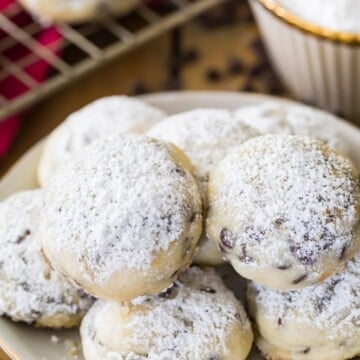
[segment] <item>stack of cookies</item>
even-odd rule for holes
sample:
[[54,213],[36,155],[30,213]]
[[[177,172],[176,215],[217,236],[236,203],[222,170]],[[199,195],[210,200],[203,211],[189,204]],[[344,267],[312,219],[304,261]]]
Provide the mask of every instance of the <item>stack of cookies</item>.
[[[345,144],[335,137],[332,129],[316,125],[321,116],[310,119],[311,114],[295,106],[285,109],[277,104],[269,103],[258,107],[241,108],[235,113],[240,119],[248,118],[259,131],[298,133],[313,134],[324,142],[296,136],[265,136],[249,141],[221,163],[212,175],[209,191],[211,209],[208,230],[225,250],[235,269],[246,278],[252,280],[248,285],[247,297],[250,316],[253,320],[257,346],[268,359],[349,359],[360,354],[360,256],[359,252],[360,226],[360,198],[359,173],[347,156],[348,150]],[[226,213],[230,208],[232,213],[224,218],[219,211]]]
[[111,97],[99,100],[71,115],[47,140],[39,167],[39,180],[43,189],[17,194],[0,204],[0,230],[6,251],[0,258],[3,271],[0,277],[0,311],[14,320],[55,328],[75,326],[90,307],[81,324],[83,351],[86,359],[129,359],[239,360],[247,358],[252,346],[253,334],[250,322],[241,304],[212,267],[228,262],[238,274],[249,280],[247,298],[257,346],[268,359],[348,359],[360,353],[360,222],[360,176],[349,158],[346,144],[335,131],[326,130],[326,120],[321,113],[294,106],[281,106],[276,103],[255,105],[232,112],[221,109],[199,109],[171,116],[138,100],[125,97]]

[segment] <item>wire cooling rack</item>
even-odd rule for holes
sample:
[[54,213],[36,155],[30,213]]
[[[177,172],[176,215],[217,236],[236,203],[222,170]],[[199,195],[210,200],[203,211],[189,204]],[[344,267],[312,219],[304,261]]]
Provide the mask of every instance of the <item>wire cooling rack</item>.
[[[10,90],[6,96],[0,94],[0,121],[16,112],[20,111],[70,82],[156,36],[180,24],[220,3],[226,0],[163,0],[160,6],[149,6],[144,3],[127,16],[103,19],[96,22],[79,25],[57,24],[55,30],[59,35],[53,42],[44,46],[38,39],[38,35],[45,27],[32,19],[16,1],[0,12],[0,85],[6,86],[6,82],[11,78],[11,85],[15,82],[21,90],[14,94]],[[40,61],[45,62],[49,68],[47,77],[45,81],[41,81],[26,70]],[[11,55],[16,47],[26,51],[19,51],[15,57]],[[22,16],[22,23],[19,27],[17,19]]]

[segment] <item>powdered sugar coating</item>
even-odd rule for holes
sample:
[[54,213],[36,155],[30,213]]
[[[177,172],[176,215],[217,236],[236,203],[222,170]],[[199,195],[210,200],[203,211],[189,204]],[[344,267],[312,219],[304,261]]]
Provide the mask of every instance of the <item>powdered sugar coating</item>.
[[[118,135],[97,141],[67,163],[57,172],[49,186],[41,230],[45,251],[55,268],[59,269],[84,286],[84,282],[109,287],[113,276],[128,275],[126,271],[132,271],[140,277],[149,277],[149,281],[163,280],[189,262],[199,237],[201,229],[202,214],[201,201],[196,184],[187,165],[187,159],[175,146],[138,135]],[[75,270],[65,259],[67,255],[74,262]],[[132,279],[122,279],[128,283],[135,282],[133,286],[139,285]],[[122,291],[113,284],[114,291]],[[157,272],[157,265],[162,270]]]
[[117,304],[101,301],[97,302],[84,319],[81,330],[85,359],[147,359],[151,360],[160,359],[198,360],[219,358],[224,359],[245,359],[251,347],[252,341],[251,327],[243,308],[236,298],[224,285],[220,277],[211,269],[190,268],[187,272],[181,274],[173,286],[157,296],[143,297],[127,304],[123,303]]
[[307,352],[309,358],[321,358],[314,353],[319,349],[325,352],[321,359],[343,359],[351,358],[360,353],[360,258],[358,254],[353,260],[348,262],[344,271],[327,279],[321,284],[296,291],[278,292],[253,283],[249,283],[248,296],[251,312],[256,321],[260,336],[272,345],[289,352],[298,350],[302,348],[310,348]]
[[223,159],[230,149],[241,144],[250,138],[260,135],[257,131],[231,115],[229,111],[222,109],[203,108],[189,111],[171,116],[155,125],[147,132],[147,135],[159,139],[172,142],[184,151],[191,161],[194,167],[194,174],[199,184],[202,193],[203,201],[206,197],[207,185],[209,174],[216,165]]
[[0,259],[0,313],[8,316],[14,320],[32,323],[40,326],[59,327],[77,326],[82,316],[92,304],[91,298],[73,287],[61,276],[53,270],[42,252],[42,247],[36,236],[38,221],[44,198],[43,190],[21,192],[12,196],[0,203],[0,240],[1,244]]
[[339,153],[329,148],[320,141],[301,136],[279,135],[268,135],[250,140],[238,148],[225,159],[211,175],[209,186],[209,202],[210,206],[207,229],[209,235],[219,243],[227,257],[239,273],[266,286],[284,290],[298,288],[316,283],[338,269],[345,260],[352,257],[360,247],[360,193],[358,173],[350,161]]
[[70,115],[50,136],[44,148],[42,158],[39,165],[39,181],[45,187],[49,182],[51,177],[58,166],[67,161],[86,146],[99,139],[111,135],[119,133],[143,133],[157,122],[163,119],[166,115],[163,111],[147,104],[137,99],[124,96],[110,96],[96,100]]
[[[260,135],[257,131],[245,124],[240,120],[231,115],[229,111],[220,109],[203,108],[190,111],[171,116],[157,124],[147,132],[147,135],[159,139],[172,142],[184,151],[191,161],[194,167],[194,174],[199,186],[204,204],[206,209],[206,194],[209,174],[212,170],[225,156],[231,149],[241,144],[250,138]],[[215,244],[211,242],[204,234],[200,242],[199,252],[195,258],[195,262],[200,264],[217,265],[224,262],[223,258]]]
[[247,124],[253,127],[263,134],[277,134],[304,135],[324,141],[329,146],[340,150],[346,154],[350,153],[348,145],[335,128],[331,125],[337,118],[330,114],[315,109],[311,109],[306,107],[293,104],[282,104],[278,102],[268,101],[260,104],[241,107],[234,112],[235,116]]

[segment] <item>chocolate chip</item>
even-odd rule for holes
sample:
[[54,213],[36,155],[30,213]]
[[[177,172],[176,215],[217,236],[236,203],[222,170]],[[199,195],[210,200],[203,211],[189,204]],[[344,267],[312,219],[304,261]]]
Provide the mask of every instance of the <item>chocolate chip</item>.
[[331,300],[335,293],[335,289],[336,285],[340,282],[340,279],[336,279],[329,282],[331,283],[326,287],[324,292],[321,297],[318,297],[317,300],[317,307],[320,314],[326,307],[326,306]]
[[181,81],[178,79],[174,77],[170,77],[166,82],[164,88],[166,90],[174,91],[175,90],[180,90],[182,88]]
[[208,81],[213,82],[217,82],[221,80],[222,76],[221,72],[217,69],[213,68],[208,68],[210,69],[207,69],[205,74]]
[[237,320],[241,322],[243,322],[243,319],[239,313],[235,313],[235,315],[234,315]]
[[334,214],[328,214],[330,215],[326,216],[326,221],[325,219],[326,224],[332,223],[334,222],[336,218]]
[[253,82],[251,77],[249,76],[247,76],[244,81],[241,88],[240,87],[240,91],[250,92],[254,92],[255,91],[255,87],[253,86]]
[[172,222],[173,215],[171,213],[167,218],[167,224],[166,228],[168,233],[170,233],[172,229],[173,220]]
[[37,317],[42,313],[40,311],[36,310],[31,310],[31,315],[32,315],[36,317]]
[[301,351],[303,354],[306,354],[310,352],[311,348],[309,347],[308,347]]
[[173,299],[177,297],[179,291],[178,290],[178,286],[175,282],[173,285],[173,286],[167,289],[158,295],[158,297],[163,298],[169,299]]
[[252,50],[256,53],[257,53],[262,56],[266,55],[265,54],[265,48],[263,42],[261,38],[256,38],[252,40],[249,45]]
[[24,233],[17,238],[16,243],[19,244],[23,242],[26,238],[28,236],[32,233],[31,232],[29,229],[26,229]]
[[241,60],[233,56],[234,57],[230,57],[228,61],[227,72],[231,75],[236,75],[242,73],[244,70],[244,65]]
[[279,94],[283,94],[285,92],[283,87],[279,80],[275,74],[271,69],[269,69],[262,72],[261,77],[265,85],[268,92],[275,95]]
[[199,291],[208,293],[212,294],[215,294],[216,292],[217,291],[209,287],[203,287],[199,289],[201,290]]
[[220,239],[221,243],[220,246],[222,245],[224,248],[233,249],[235,245],[236,239],[233,233],[229,230],[225,228],[223,228],[220,233]]
[[193,321],[192,321],[188,319],[184,319],[183,321],[185,325],[185,326],[189,327],[193,327]]
[[283,323],[282,317],[281,319],[279,316],[278,320],[278,324],[280,327]]
[[56,303],[56,301],[54,297],[48,296],[47,296],[45,300],[45,302],[49,304]]
[[263,240],[265,236],[265,232],[264,230],[260,228],[256,228],[253,226],[246,226],[245,229],[245,233],[247,236],[249,240],[255,241],[258,243],[259,243]]
[[290,264],[279,264],[281,265],[277,265],[277,269],[282,270],[286,270],[292,267],[291,266]]
[[182,177],[186,177],[186,171],[178,166],[175,167],[175,172],[181,176]]
[[148,92],[149,92],[144,82],[140,80],[135,80],[131,86],[130,89],[130,93],[133,95],[139,95],[144,94]]
[[282,218],[278,218],[275,220],[275,224],[279,226],[283,224],[285,220]]
[[100,254],[96,254],[95,258],[96,264],[99,264],[101,262],[101,258]]
[[181,56],[182,63],[185,64],[191,63],[195,61],[199,58],[199,53],[196,49],[192,48],[184,50]]
[[342,249],[339,257],[339,260],[344,260],[346,254],[347,246],[346,244]]
[[290,251],[293,255],[301,264],[306,265],[313,265],[316,261],[316,257],[314,253],[311,249],[307,250],[304,249],[301,245],[297,244],[294,244],[289,247]]
[[267,71],[268,67],[268,62],[265,60],[262,61],[257,63],[250,67],[249,72],[249,76],[253,78],[258,76],[262,74]]
[[305,275],[302,275],[294,280],[293,281],[292,283],[294,284],[298,284],[307,278],[307,274],[303,274]]
[[20,283],[20,285],[23,289],[24,291],[28,292],[30,291],[30,287],[28,283],[24,282]]
[[72,279],[72,280],[76,285],[77,287],[81,288],[82,287],[80,283],[75,279]]
[[247,248],[245,243],[241,244],[241,248],[242,254],[238,257],[241,262],[248,263],[253,262],[253,258],[247,254]]

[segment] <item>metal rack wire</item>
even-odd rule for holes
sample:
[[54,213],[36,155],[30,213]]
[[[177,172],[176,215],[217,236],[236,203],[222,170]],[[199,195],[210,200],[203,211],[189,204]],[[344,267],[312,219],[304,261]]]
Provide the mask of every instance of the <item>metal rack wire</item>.
[[[10,78],[14,79],[25,89],[19,95],[6,97],[0,94],[0,121],[6,117],[25,108],[79,77],[134,48],[156,36],[180,24],[220,3],[226,0],[163,0],[162,7],[149,7],[144,3],[127,16],[103,19],[95,23],[87,23],[80,25],[57,24],[56,29],[59,34],[59,39],[45,46],[37,40],[37,36],[43,29],[42,24],[35,22],[28,14],[24,25],[19,27],[16,23],[16,17],[24,15],[24,10],[15,2],[0,13],[0,29],[2,33],[0,37],[0,83]],[[31,76],[26,70],[38,61],[45,61],[49,67],[48,75],[46,81],[42,82]],[[16,46],[26,49],[23,56],[13,58],[9,55]]]

